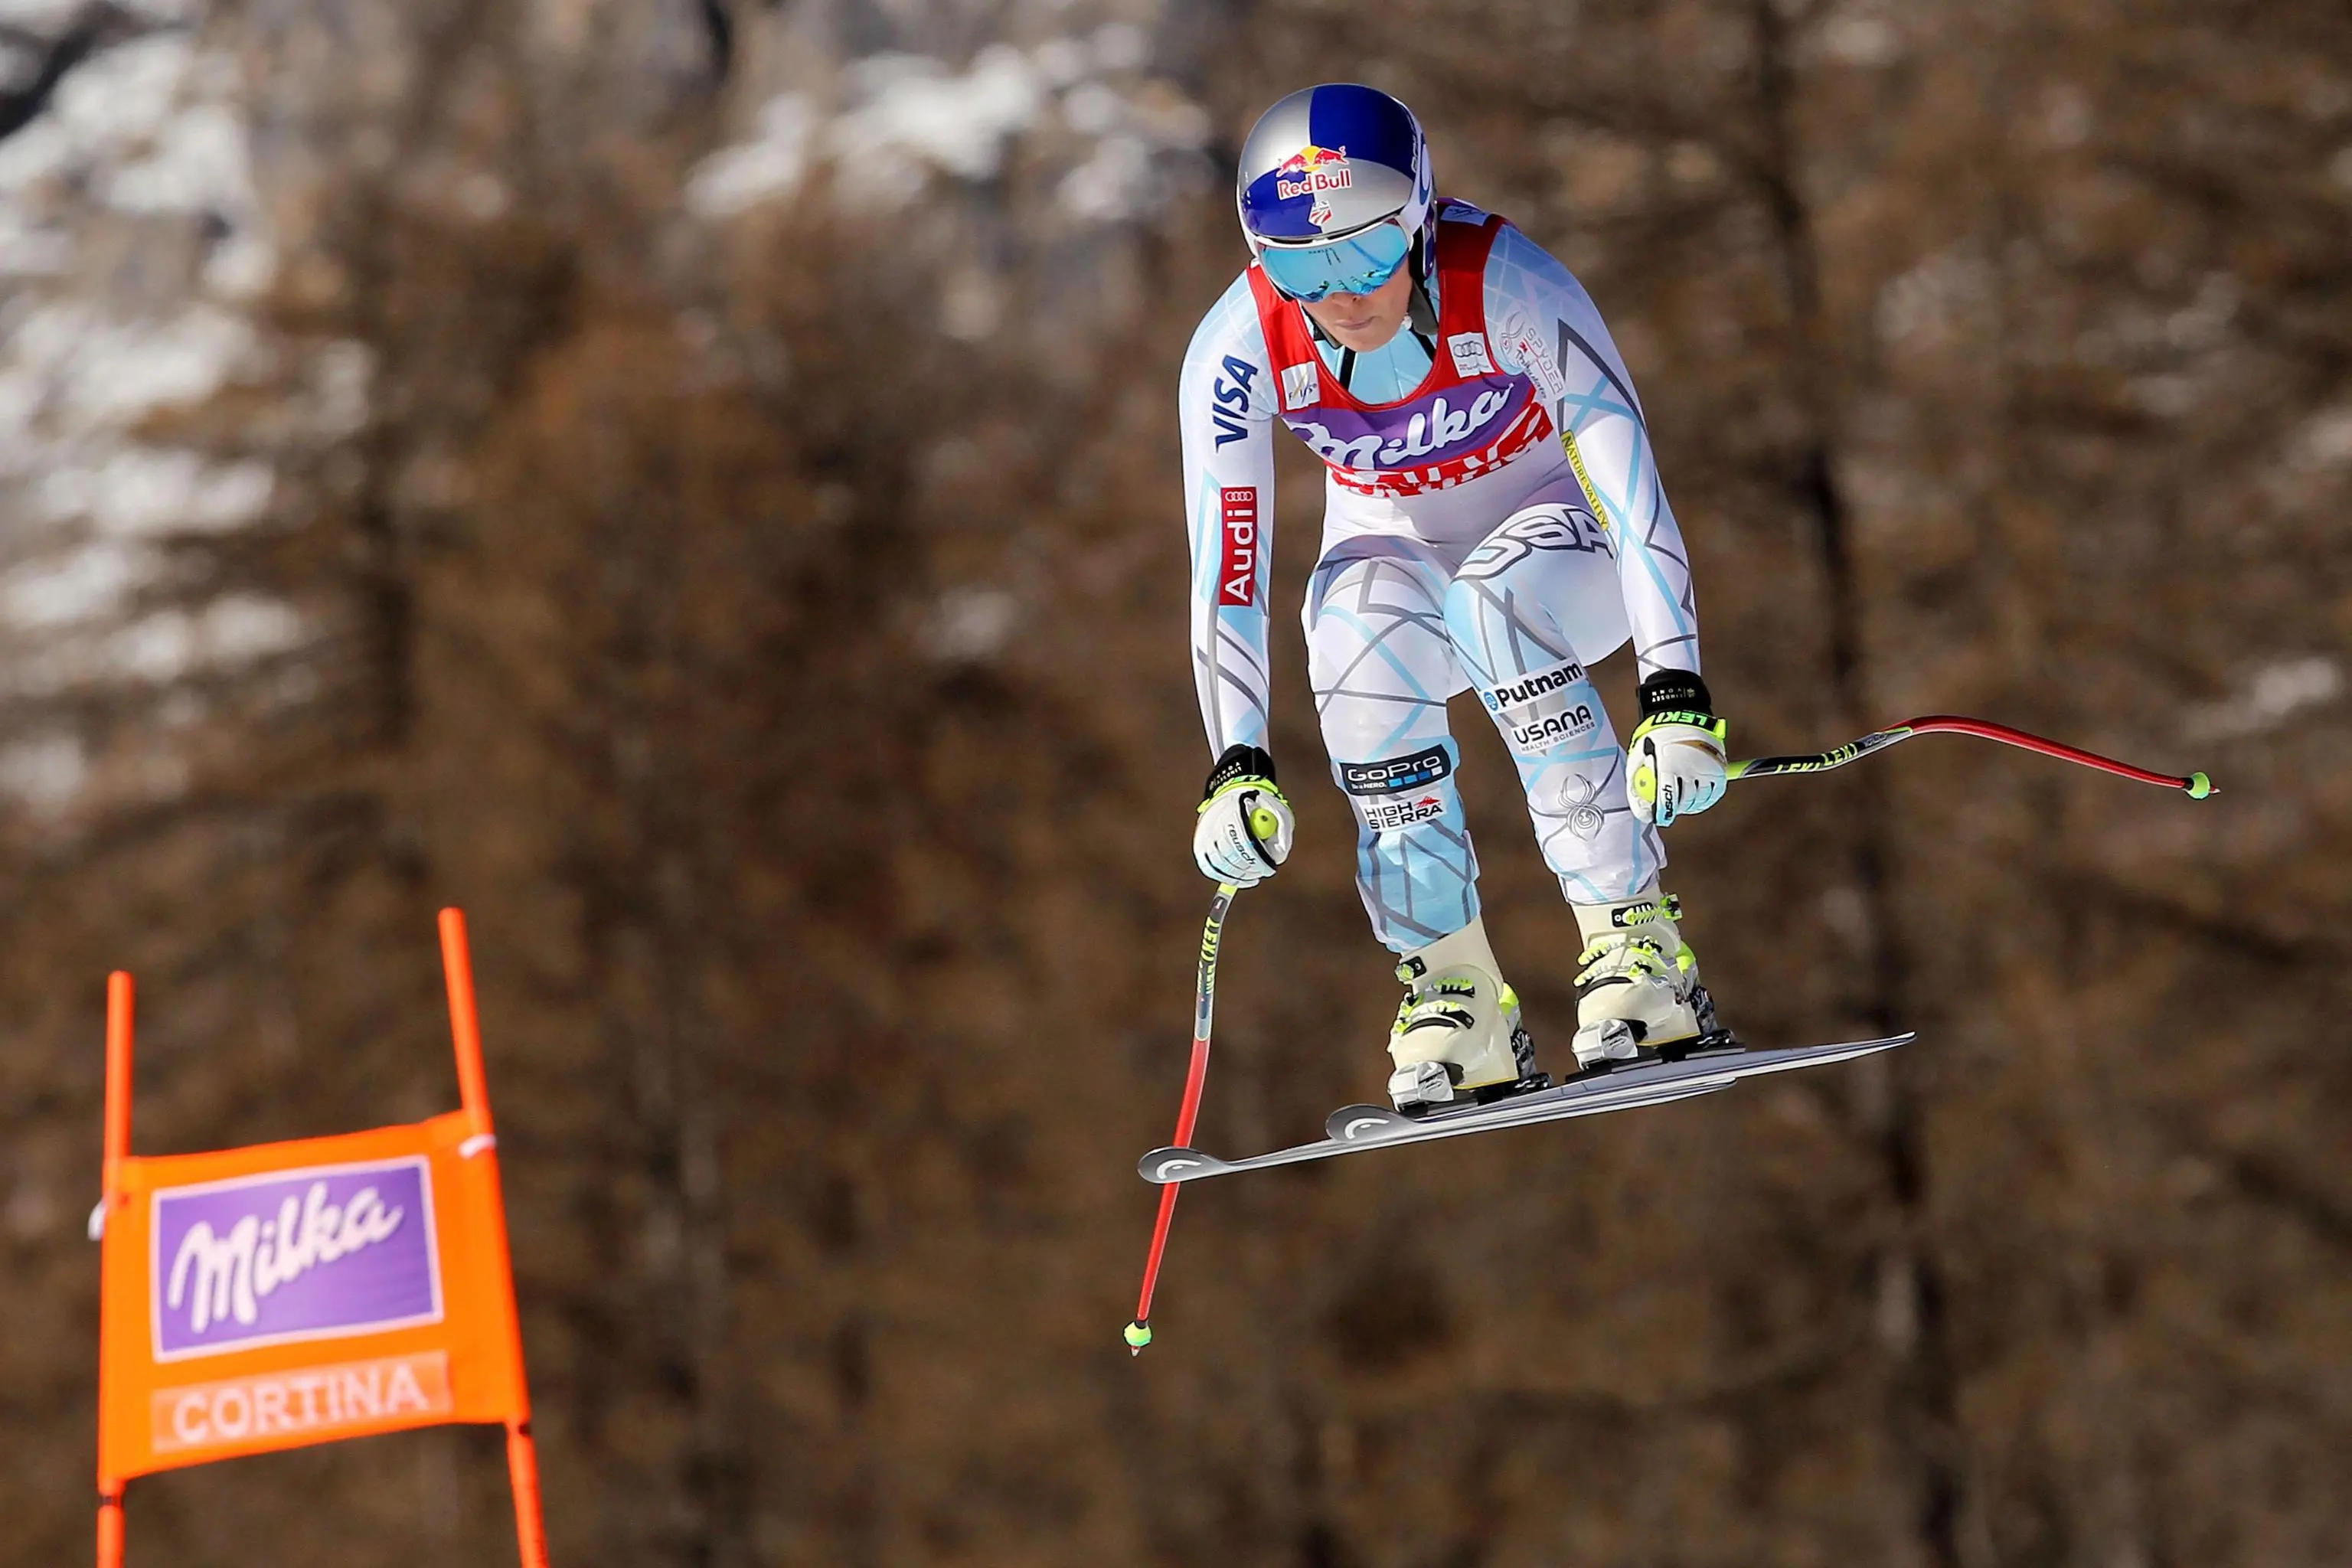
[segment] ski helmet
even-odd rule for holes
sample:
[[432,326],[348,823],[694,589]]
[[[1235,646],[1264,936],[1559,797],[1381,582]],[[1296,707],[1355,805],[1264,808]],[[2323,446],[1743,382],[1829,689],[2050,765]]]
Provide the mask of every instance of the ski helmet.
[[1279,289],[1296,298],[1317,300],[1330,292],[1364,293],[1386,281],[1424,239],[1433,207],[1433,180],[1425,137],[1416,119],[1401,101],[1374,89],[1356,84],[1328,84],[1297,91],[1278,101],[1259,119],[1244,143],[1236,181],[1237,208],[1251,252]]

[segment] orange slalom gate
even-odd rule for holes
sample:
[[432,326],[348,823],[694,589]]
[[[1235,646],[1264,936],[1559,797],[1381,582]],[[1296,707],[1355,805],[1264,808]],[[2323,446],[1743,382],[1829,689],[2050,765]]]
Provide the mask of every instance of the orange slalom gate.
[[464,916],[452,907],[438,917],[462,1109],[413,1125],[191,1155],[143,1158],[130,1155],[134,984],[123,971],[109,976],[100,1367],[98,1564],[121,1568],[124,1551],[123,1489],[132,1477],[230,1458],[448,1422],[504,1424],[523,1568],[547,1564],[530,1405]]

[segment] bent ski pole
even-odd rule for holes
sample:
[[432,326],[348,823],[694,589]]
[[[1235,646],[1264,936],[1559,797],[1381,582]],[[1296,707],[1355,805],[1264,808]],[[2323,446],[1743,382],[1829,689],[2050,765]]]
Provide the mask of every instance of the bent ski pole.
[[[1238,887],[1234,883],[1220,883],[1213,900],[1201,943],[1191,1060],[1173,1140],[1174,1146],[1189,1146],[1202,1096],[1210,1049],[1216,965],[1223,925]],[[1151,1342],[1150,1318],[1153,1296],[1181,1186],[1173,1184],[1163,1187],[1144,1272],[1135,1319],[1124,1332],[1132,1356]]]
[[2165,775],[1998,723],[1951,715],[1934,715],[1912,719],[1819,754],[1763,757],[1731,763],[1726,771],[1728,780],[1829,771],[1917,734],[1957,733],[1991,740],[2147,784],[2182,790],[2193,799],[2204,799],[2218,792],[2202,770],[2185,776]]

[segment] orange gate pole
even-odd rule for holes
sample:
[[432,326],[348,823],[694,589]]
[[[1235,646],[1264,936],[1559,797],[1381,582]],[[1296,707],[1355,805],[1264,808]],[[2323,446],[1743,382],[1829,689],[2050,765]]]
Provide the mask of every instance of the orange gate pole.
[[[490,1210],[494,1243],[502,1260],[510,1259],[484,1064],[466,921],[462,910],[450,906],[439,911],[439,925],[461,1101],[475,1131],[467,1141],[485,1140],[483,1152],[493,1198]],[[531,1432],[527,1386],[521,1386],[523,1363],[518,1316],[510,1309],[508,1321],[513,1325],[509,1364],[516,1370],[519,1415],[509,1420],[507,1447],[522,1568],[549,1568],[534,1438]]]
[[[100,1225],[110,1222],[120,1200],[121,1163],[128,1157],[131,1129],[135,988],[131,974],[117,970],[109,975],[107,998],[106,1067]],[[97,1555],[98,1568],[121,1568],[125,1550],[124,1480],[106,1474],[103,1457],[107,1451],[103,1435],[108,1407],[101,1390],[99,1415],[100,1426]],[[101,1292],[100,1337],[105,1343],[108,1292]]]

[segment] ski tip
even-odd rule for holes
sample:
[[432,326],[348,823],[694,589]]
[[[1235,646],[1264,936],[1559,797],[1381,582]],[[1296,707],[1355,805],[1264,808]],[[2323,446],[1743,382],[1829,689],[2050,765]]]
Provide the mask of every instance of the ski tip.
[[1139,1320],[1130,1323],[1124,1331],[1124,1337],[1132,1356],[1139,1356],[1140,1351],[1152,1342],[1152,1331],[1146,1322]]
[[1230,1168],[1224,1162],[1186,1147],[1163,1147],[1143,1156],[1138,1164],[1138,1173],[1145,1181],[1160,1185],[1174,1184],[1202,1176],[1221,1173]]
[[2201,770],[2191,773],[2186,785],[2186,792],[2191,799],[2203,800],[2218,793],[2209,775]]

